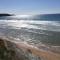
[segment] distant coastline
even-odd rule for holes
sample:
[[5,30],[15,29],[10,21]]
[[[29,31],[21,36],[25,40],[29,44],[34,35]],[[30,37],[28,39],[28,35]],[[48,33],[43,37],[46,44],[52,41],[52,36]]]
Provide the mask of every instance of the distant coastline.
[[7,16],[13,16],[13,14],[4,13],[0,13],[0,17]]

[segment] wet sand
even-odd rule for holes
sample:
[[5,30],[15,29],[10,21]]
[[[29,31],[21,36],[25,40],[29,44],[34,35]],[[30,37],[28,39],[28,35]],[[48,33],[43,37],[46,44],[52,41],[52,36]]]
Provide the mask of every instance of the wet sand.
[[[25,52],[29,52],[34,55],[37,56],[41,57],[42,58],[44,59],[42,60],[60,60],[60,53],[54,51],[53,53],[53,50],[48,50],[50,49],[46,50],[42,49],[44,48],[41,49],[33,45],[31,45],[26,42],[20,42],[12,41],[11,39],[11,41],[7,39],[4,38],[3,41],[5,39],[6,40],[14,43],[15,45],[16,43],[16,47],[21,49],[25,51]],[[41,47],[41,46],[40,45],[40,47]],[[44,45],[44,47],[45,47],[45,46]],[[47,48],[47,47],[46,46],[46,48]]]
[[30,45],[26,43],[21,43],[17,44],[18,49],[19,48],[22,48],[28,51],[28,50],[33,54],[37,56],[41,57],[45,60],[60,60],[60,53],[59,55],[56,51],[56,53],[51,51],[46,51],[45,49],[45,51],[42,49],[40,49],[34,46]]

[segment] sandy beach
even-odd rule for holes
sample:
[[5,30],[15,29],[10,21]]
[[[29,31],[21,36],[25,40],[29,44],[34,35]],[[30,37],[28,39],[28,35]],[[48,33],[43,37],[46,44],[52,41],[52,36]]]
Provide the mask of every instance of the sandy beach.
[[40,49],[34,46],[30,45],[26,43],[21,43],[17,44],[18,49],[19,48],[22,48],[26,50],[31,52],[33,54],[43,58],[45,60],[45,59],[48,60],[60,60],[60,54],[50,51],[45,51],[42,49]]
[[[28,44],[27,42],[17,42],[11,41],[9,42],[12,42],[17,45],[15,46],[20,49],[24,50],[24,52],[28,52],[36,56],[43,58],[43,60],[60,60],[60,53],[56,52],[53,52],[51,48],[51,50],[47,49],[49,50],[44,50],[43,47],[46,48],[48,47],[43,45],[44,46],[39,46],[42,47],[41,49],[33,45]],[[7,41],[8,41],[10,40],[5,39]],[[3,39],[3,40],[4,40],[4,39]]]

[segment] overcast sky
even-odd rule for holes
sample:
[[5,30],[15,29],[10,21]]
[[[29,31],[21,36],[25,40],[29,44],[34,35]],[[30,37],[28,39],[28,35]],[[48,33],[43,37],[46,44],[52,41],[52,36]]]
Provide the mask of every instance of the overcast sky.
[[9,13],[22,14],[40,14],[53,13],[60,13],[60,0],[0,0],[0,13]]

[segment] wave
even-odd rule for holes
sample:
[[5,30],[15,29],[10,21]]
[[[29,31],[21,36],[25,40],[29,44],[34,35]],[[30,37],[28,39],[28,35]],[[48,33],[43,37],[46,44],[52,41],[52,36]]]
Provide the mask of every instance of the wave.
[[26,21],[24,20],[19,20],[21,21],[15,20],[7,20],[9,21],[5,20],[0,20],[0,27],[4,27],[4,28],[8,27],[10,30],[11,28],[16,29],[24,28],[31,29],[39,29],[44,30],[53,31],[60,32],[60,22],[58,21],[41,21],[35,20],[37,21],[31,20]]
[[0,29],[1,35],[5,35],[9,37],[18,38],[22,40],[22,41],[26,41],[36,43],[41,43],[39,42],[47,43],[53,45],[60,45],[59,41],[60,43],[60,26],[59,21],[41,21],[35,20],[37,21],[31,20],[32,21],[28,20],[29,21],[25,20],[27,21],[23,20],[18,21],[20,20],[7,20],[9,21],[5,20],[0,20]]

